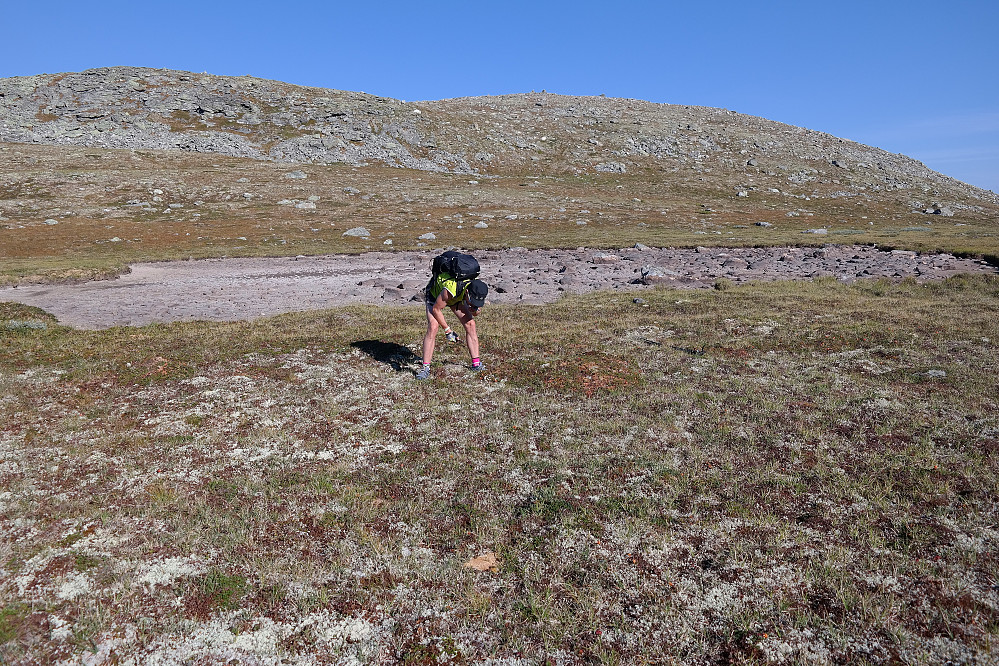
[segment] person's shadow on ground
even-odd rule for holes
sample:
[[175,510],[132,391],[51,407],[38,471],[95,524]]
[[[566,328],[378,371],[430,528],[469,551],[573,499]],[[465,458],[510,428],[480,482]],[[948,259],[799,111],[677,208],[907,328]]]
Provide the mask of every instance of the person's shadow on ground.
[[400,344],[375,340],[362,340],[353,342],[351,346],[370,356],[377,361],[388,365],[398,372],[410,370],[413,363],[420,359],[410,348]]

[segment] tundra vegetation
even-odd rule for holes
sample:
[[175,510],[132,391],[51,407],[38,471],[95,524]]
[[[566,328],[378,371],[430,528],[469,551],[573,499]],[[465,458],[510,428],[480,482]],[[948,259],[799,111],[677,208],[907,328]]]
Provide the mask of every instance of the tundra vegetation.
[[[233,323],[193,322],[79,331],[32,306],[0,302],[0,664],[385,664],[995,663],[999,636],[997,473],[999,469],[999,277],[959,276],[936,282],[816,280],[745,284],[719,281],[714,289],[571,294],[550,305],[490,305],[478,319],[486,373],[472,375],[460,344],[438,349],[432,382],[412,381],[424,322],[422,307],[342,307]],[[0,184],[0,284],[114,277],[136,261],[228,256],[278,256],[457,246],[467,249],[814,245],[820,240],[996,259],[996,196],[931,172],[913,160],[824,135],[719,110],[543,94],[413,103],[252,80],[112,67],[88,73],[0,80]],[[368,236],[344,235],[361,224]]]
[[623,294],[574,296],[546,306],[497,306],[483,311],[480,334],[491,368],[482,378],[467,372],[463,348],[445,347],[433,383],[413,383],[410,370],[422,332],[420,308],[345,308],[238,323],[192,323],[87,331],[64,328],[36,308],[7,304],[0,318],[2,383],[2,656],[7,663],[116,663],[313,662],[495,663],[869,663],[986,662],[995,655],[999,616],[996,512],[999,279],[981,276],[937,282],[771,283],[717,290],[644,292],[642,305]]

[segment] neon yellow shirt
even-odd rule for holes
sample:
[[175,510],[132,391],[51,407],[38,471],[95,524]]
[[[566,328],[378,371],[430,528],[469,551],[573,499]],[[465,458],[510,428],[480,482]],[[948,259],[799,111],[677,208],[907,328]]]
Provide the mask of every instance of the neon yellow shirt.
[[440,273],[432,280],[428,286],[428,293],[434,302],[445,288],[453,297],[447,300],[447,306],[453,306],[459,304],[463,299],[468,287],[468,283],[466,283],[460,293],[456,293],[458,289],[458,281],[447,273]]

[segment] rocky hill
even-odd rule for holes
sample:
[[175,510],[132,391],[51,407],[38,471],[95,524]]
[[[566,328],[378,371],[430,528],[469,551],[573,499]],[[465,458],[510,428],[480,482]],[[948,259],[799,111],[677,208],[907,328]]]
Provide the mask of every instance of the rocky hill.
[[744,192],[762,187],[833,185],[842,197],[904,192],[907,205],[944,213],[969,206],[999,203],[996,195],[934,172],[913,159],[821,133],[721,109],[651,103],[638,100],[563,96],[545,92],[412,103],[361,93],[297,86],[270,80],[129,67],[111,67],[76,73],[0,79],[0,141],[129,149],[171,149],[293,163],[380,164],[421,170],[482,175],[536,174],[643,173],[652,178],[723,184]]
[[0,284],[118,274],[130,263],[184,257],[321,255],[386,249],[427,251],[450,245],[470,249],[530,248],[715,247],[801,246],[830,243],[956,254],[999,262],[999,197],[931,170],[911,158],[817,132],[721,109],[539,93],[413,102],[257,79],[115,66],[78,73],[0,79]]

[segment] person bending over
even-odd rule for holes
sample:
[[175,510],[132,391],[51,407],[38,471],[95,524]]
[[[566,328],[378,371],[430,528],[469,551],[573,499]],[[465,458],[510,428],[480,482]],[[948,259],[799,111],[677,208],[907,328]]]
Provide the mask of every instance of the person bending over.
[[444,308],[449,306],[464,327],[466,344],[472,361],[472,370],[478,372],[484,369],[479,356],[479,346],[476,329],[475,318],[483,307],[488,293],[488,287],[483,281],[475,279],[463,285],[459,285],[457,280],[446,273],[438,273],[429,283],[425,292],[427,331],[423,343],[422,367],[416,375],[416,380],[427,380],[430,375],[430,366],[435,347],[436,338],[439,330],[443,329],[449,341],[456,342],[460,340],[447,323],[444,316]]

